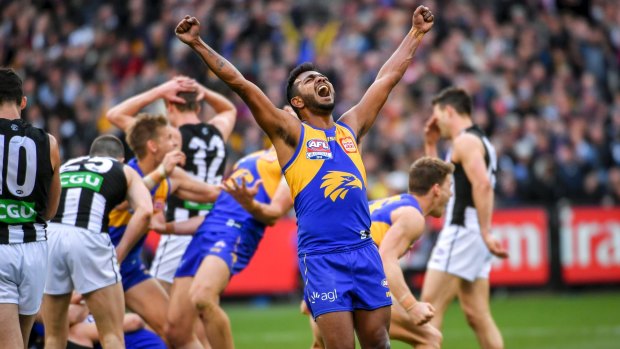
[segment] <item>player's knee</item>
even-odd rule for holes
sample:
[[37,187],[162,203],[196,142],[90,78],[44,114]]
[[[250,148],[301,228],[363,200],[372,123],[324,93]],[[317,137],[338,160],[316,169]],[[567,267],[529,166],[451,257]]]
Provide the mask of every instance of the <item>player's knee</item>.
[[462,310],[464,310],[465,317],[467,322],[470,327],[476,329],[476,328],[480,328],[484,319],[484,314],[483,314],[472,309],[467,308]]
[[168,321],[165,326],[165,337],[170,344],[174,347],[179,347],[185,345],[189,341],[187,334],[192,331],[189,331],[181,326],[180,326],[178,322],[174,322]]
[[433,348],[437,348],[437,349],[441,348],[442,343],[443,339],[442,333],[437,329],[436,328],[431,326],[431,328],[426,337],[427,341],[427,344]]
[[209,313],[218,307],[218,296],[216,292],[209,287],[197,287],[190,290],[190,300],[192,304],[195,308],[200,314]]
[[366,337],[364,348],[381,349],[386,349],[390,347],[389,335],[388,335],[387,331],[379,330],[374,333]]

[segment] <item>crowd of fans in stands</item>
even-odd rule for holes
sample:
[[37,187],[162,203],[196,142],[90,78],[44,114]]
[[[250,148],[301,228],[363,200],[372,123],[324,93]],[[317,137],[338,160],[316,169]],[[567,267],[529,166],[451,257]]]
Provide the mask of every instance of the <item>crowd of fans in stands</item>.
[[[310,1],[190,0],[74,0],[0,0],[0,65],[14,67],[22,76],[29,103],[24,116],[37,126],[43,127],[60,140],[63,159],[85,154],[91,142],[99,133],[116,132],[102,117],[109,106],[179,74],[187,75],[218,91],[226,92],[239,108],[238,124],[229,146],[235,158],[263,147],[266,140],[244,104],[208,71],[196,55],[174,37],[174,27],[185,14],[195,15],[204,24],[207,41],[275,100],[284,105],[284,86],[289,69],[304,61],[313,61],[330,79],[338,92],[336,116],[356,103],[410,26],[413,9],[422,2],[435,12],[436,23],[416,55],[415,60],[381,112],[380,117],[363,144],[372,198],[405,190],[408,166],[423,153],[423,128],[431,110],[430,100],[437,91],[452,84],[463,87],[472,94],[475,108],[474,118],[488,133],[498,152],[500,170],[497,174],[498,203],[503,206],[550,204],[564,198],[575,204],[620,205],[620,2],[612,0],[526,0],[517,2],[505,0],[444,0],[415,1],[405,0]],[[164,111],[161,106],[154,106],[153,111]]]

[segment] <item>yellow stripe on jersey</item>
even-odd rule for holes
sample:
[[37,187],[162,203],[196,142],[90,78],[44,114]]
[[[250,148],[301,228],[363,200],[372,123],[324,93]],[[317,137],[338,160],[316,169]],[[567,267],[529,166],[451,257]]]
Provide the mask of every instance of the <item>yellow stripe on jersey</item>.
[[274,148],[271,148],[270,151],[263,155],[257,160],[256,167],[259,177],[263,180],[262,184],[267,194],[272,198],[281,180],[282,173],[281,168],[278,161],[276,153]]
[[304,136],[299,146],[301,150],[297,154],[295,159],[290,164],[286,170],[285,175],[293,197],[294,198],[312,181],[323,165],[324,161],[318,160],[311,160],[304,156],[306,153],[305,149],[308,141],[317,139],[319,140],[328,141],[324,131],[315,129],[303,123],[300,125],[302,125]]
[[[154,213],[163,212],[165,208],[166,201],[168,197],[169,193],[169,189],[168,180],[163,180],[157,188],[154,194],[152,194],[153,204]],[[127,225],[133,214],[130,212],[128,207],[121,209],[114,209],[110,212],[109,217],[109,226],[114,227],[119,227]],[[124,204],[120,205],[128,206]]]
[[373,240],[377,246],[381,246],[380,245],[391,225],[387,223],[383,222],[375,222],[373,221],[371,225],[370,232],[371,230],[371,236]]

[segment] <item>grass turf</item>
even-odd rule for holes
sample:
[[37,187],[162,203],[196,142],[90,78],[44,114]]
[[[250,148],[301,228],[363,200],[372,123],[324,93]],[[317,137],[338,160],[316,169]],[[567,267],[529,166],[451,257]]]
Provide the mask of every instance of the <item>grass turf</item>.
[[[620,293],[588,293],[561,295],[513,295],[492,299],[492,310],[497,323],[503,334],[506,348],[565,349],[579,348],[600,349],[620,348]],[[226,304],[224,306],[231,319],[236,349],[277,348],[305,349],[309,348],[311,336],[306,317],[299,314],[298,304],[261,306]],[[456,301],[450,307],[445,317],[443,332],[445,349],[457,349],[479,348],[473,333],[467,325]],[[392,348],[396,349],[409,348],[404,343],[393,341]]]

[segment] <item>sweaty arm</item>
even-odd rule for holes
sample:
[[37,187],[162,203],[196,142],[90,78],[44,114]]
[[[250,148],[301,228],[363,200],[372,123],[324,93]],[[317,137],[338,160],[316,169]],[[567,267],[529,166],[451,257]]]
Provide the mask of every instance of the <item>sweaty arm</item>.
[[125,232],[116,248],[118,263],[122,263],[127,254],[139,240],[148,230],[150,220],[153,213],[153,207],[151,194],[142,181],[142,179],[138,173],[128,166],[124,166],[124,170],[127,181],[127,200],[130,206],[133,210],[132,216],[127,225]]
[[301,130],[301,124],[299,120],[283,110],[276,107],[261,90],[260,88],[248,80],[229,62],[204,42],[199,36],[200,22],[194,17],[186,16],[176,27],[175,32],[178,38],[193,49],[214,74],[230,87],[233,91],[239,95],[248,106],[260,127],[265,131],[278,151],[279,161],[286,162],[293,155]]
[[46,208],[43,219],[48,220],[53,218],[56,214],[59,203],[61,191],[60,179],[59,178],[60,159],[58,145],[56,140],[53,136],[48,134],[49,139],[50,151],[50,157],[51,165],[53,172],[49,190],[48,195]]
[[379,251],[384,267],[390,290],[395,299],[400,302],[409,296],[413,297],[405,280],[399,262],[399,258],[404,255],[423,232],[425,222],[423,217],[414,207],[401,207],[392,212],[391,217],[393,223],[386,233],[379,247]]
[[183,200],[187,200],[202,203],[211,203],[216,200],[220,193],[220,187],[215,185],[211,185],[193,178],[184,170],[180,167],[176,167],[169,176],[171,183],[171,193]]
[[396,50],[380,69],[375,80],[363,96],[359,103],[344,114],[339,120],[347,124],[356,134],[358,142],[369,130],[374,123],[379,112],[387,100],[389,94],[396,85],[401,79],[410,64],[419,45],[425,33],[429,31],[433,24],[434,17],[427,8],[420,6],[415,11],[413,15],[413,24],[409,32]]
[[236,181],[227,181],[222,184],[223,189],[227,192],[249,213],[257,220],[269,226],[274,225],[277,220],[288,212],[293,206],[293,200],[291,196],[290,190],[284,178],[283,177],[269,204],[260,202],[254,199],[254,197],[258,191],[258,187],[263,181],[258,181],[251,187],[245,187],[245,180],[240,187]]
[[480,229],[483,239],[492,253],[500,257],[507,257],[507,252],[498,241],[493,238],[490,232],[493,207],[494,205],[494,195],[493,188],[487,173],[487,166],[484,159],[484,147],[480,139],[470,134],[464,133],[456,138],[454,142],[452,160],[456,163],[461,163],[466,175],[472,186],[472,196],[474,204],[476,208]]

